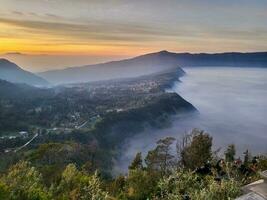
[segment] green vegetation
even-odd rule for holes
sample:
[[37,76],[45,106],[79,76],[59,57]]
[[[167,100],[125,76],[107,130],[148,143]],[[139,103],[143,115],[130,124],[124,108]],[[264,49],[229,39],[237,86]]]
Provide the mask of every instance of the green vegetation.
[[[0,172],[5,171],[12,165],[23,159],[31,162],[44,175],[45,183],[53,180],[58,176],[54,173],[62,172],[68,163],[74,163],[79,168],[85,168],[89,171],[94,171],[97,169],[102,176],[107,177],[111,177],[111,173],[113,160],[117,158],[121,151],[121,147],[125,140],[143,131],[147,128],[161,128],[169,126],[172,123],[170,119],[172,115],[188,112],[195,111],[193,106],[175,93],[166,93],[164,90],[170,82],[177,78],[176,74],[169,72],[165,74],[159,74],[131,79],[107,81],[94,83],[84,83],[58,87],[47,89],[40,89],[22,84],[14,84],[4,81],[0,86],[0,137]],[[21,149],[19,148],[36,136],[28,145]],[[19,134],[19,131],[28,132],[25,136]]]
[[[50,143],[41,145],[38,149],[31,152],[24,160],[19,161],[11,167],[0,176],[0,199],[13,200],[78,200],[82,199],[95,200],[144,200],[148,199],[159,200],[186,200],[224,200],[233,199],[241,194],[240,187],[245,184],[258,179],[258,171],[266,169],[267,165],[267,158],[263,156],[255,157],[251,157],[248,151],[244,154],[244,160],[236,159],[235,154],[235,146],[230,144],[225,152],[225,158],[220,158],[212,152],[212,139],[209,134],[196,129],[177,142],[175,138],[169,137],[159,140],[156,147],[147,153],[144,160],[141,153],[137,153],[131,164],[129,166],[129,170],[126,176],[121,175],[114,178],[109,178],[99,174],[97,166],[92,166],[92,157],[86,157],[88,153],[85,149],[77,152],[84,152],[83,159],[85,164],[81,167],[71,161],[78,162],[72,159],[78,155],[76,153],[78,148],[82,148],[78,144],[72,143],[58,144],[60,143]],[[176,142],[177,151],[174,154],[173,148]],[[63,158],[66,153],[69,159],[65,160]],[[53,166],[60,166],[58,169]],[[50,173],[50,178],[46,178]]]
[[[53,133],[63,133],[70,132],[79,127],[84,128],[81,125],[87,122],[85,127],[94,129],[96,124],[102,119],[107,121],[114,116],[119,120],[123,117],[128,116],[128,119],[132,117],[134,121],[133,128],[140,121],[144,122],[149,121],[150,125],[161,126],[168,120],[167,115],[177,113],[183,111],[190,111],[195,110],[193,106],[175,93],[165,93],[165,88],[169,86],[177,77],[176,73],[172,72],[165,73],[132,79],[112,81],[107,81],[91,83],[84,83],[57,87],[46,89],[35,88],[24,84],[15,84],[0,80],[0,136],[6,136],[13,135],[21,131],[26,131],[33,133],[35,129],[41,129]],[[151,114],[147,114],[149,110]],[[138,122],[136,118],[139,118]]]
[[60,200],[69,199],[86,199],[99,200],[106,199],[107,193],[101,190],[100,185],[100,181],[96,174],[94,175],[88,175],[82,171],[78,171],[74,164],[69,164],[62,173],[57,182],[52,184],[48,187],[44,184],[42,176],[38,171],[27,162],[21,161],[15,165],[10,168],[6,175],[1,178],[0,191],[0,197],[5,197],[6,200],[43,200],[56,199]]
[[240,184],[233,179],[223,179],[220,181],[216,181],[212,175],[202,177],[194,173],[186,171],[180,171],[175,173],[168,177],[160,181],[159,186],[160,190],[160,194],[158,199],[162,199],[177,200],[181,199],[208,200],[222,200],[233,199],[240,194]]
[[203,131],[196,130],[179,140],[168,136],[158,141],[155,148],[150,150],[145,156],[138,152],[129,167],[128,174],[115,176],[112,172],[114,160],[120,156],[124,142],[147,128],[162,128],[170,125],[172,115],[195,111],[194,107],[177,94],[163,91],[173,82],[176,76],[173,72],[134,79],[93,83],[85,83],[46,89],[40,89],[21,84],[12,84],[5,81],[0,82],[0,189],[0,200],[103,200],[172,200],[176,199],[203,200],[232,199],[239,195],[241,186],[258,179],[258,171],[267,168],[267,157],[253,157],[246,150],[243,160],[236,159],[235,145],[229,145],[225,152],[225,158],[220,158],[212,150],[212,137]]

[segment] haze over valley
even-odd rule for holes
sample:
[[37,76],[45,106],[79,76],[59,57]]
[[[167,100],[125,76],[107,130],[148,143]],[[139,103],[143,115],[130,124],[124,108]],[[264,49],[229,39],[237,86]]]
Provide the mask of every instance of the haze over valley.
[[238,153],[241,156],[243,152],[247,149],[256,154],[267,151],[266,143],[267,137],[266,132],[267,128],[266,117],[266,103],[267,95],[266,90],[267,82],[267,70],[263,68],[258,68],[251,67],[244,68],[236,67],[206,67],[200,68],[187,67],[183,68],[186,74],[180,78],[180,82],[176,82],[173,86],[166,91],[171,92],[176,92],[188,101],[193,104],[199,113],[191,114],[189,113],[179,117],[172,118],[172,126],[163,130],[148,130],[140,135],[135,136],[126,142],[124,153],[117,165],[118,170],[127,170],[127,166],[134,156],[136,151],[146,152],[155,146],[156,141],[166,136],[166,135],[181,138],[186,133],[196,128],[208,131],[213,137],[215,141],[215,149],[220,148],[224,148],[227,144],[232,143],[236,144]]
[[[15,131],[30,130],[30,126],[36,126],[45,130],[49,133],[54,129],[56,133],[68,134],[79,127],[86,130],[94,129],[97,124],[114,112],[127,118],[127,112],[135,112],[136,117],[142,117],[137,120],[133,118],[110,122],[110,125],[103,125],[112,138],[123,134],[125,139],[120,141],[122,153],[117,159],[120,166],[115,165],[116,170],[124,170],[137,151],[146,152],[151,149],[156,141],[167,134],[176,137],[180,137],[186,132],[196,128],[208,131],[216,140],[214,148],[225,146],[229,143],[234,143],[239,146],[238,151],[240,155],[246,148],[255,153],[266,152],[265,142],[266,118],[264,109],[266,96],[265,88],[266,84],[266,73],[267,53],[263,52],[257,53],[193,54],[179,54],[166,51],[155,52],[130,59],[88,66],[69,68],[62,70],[44,72],[37,75],[25,71],[7,60],[1,59],[1,70],[6,73],[1,74],[1,79],[15,83],[25,83],[35,86],[50,87],[46,89],[40,89],[24,85],[15,85],[2,81],[2,98],[18,99],[22,105],[21,99],[28,101],[36,101],[33,106],[21,110],[19,115],[24,116],[23,122],[24,126],[14,126],[11,119],[9,126],[5,121],[5,133],[11,131],[11,135],[16,135]],[[178,97],[193,108],[180,112],[179,107],[183,108],[183,104],[177,100],[177,105],[173,104],[173,112],[167,108],[157,109],[152,106],[155,99],[157,105],[162,98],[172,102]],[[59,97],[63,100],[62,105],[66,106],[64,113],[58,113],[61,109],[55,104],[46,100],[53,98],[56,102]],[[149,109],[151,113],[141,114],[143,109]],[[15,80],[11,74],[15,71],[17,75]],[[125,129],[126,124],[134,127]],[[37,121],[45,117],[45,122]],[[14,111],[6,109],[7,114]],[[8,105],[3,100],[3,106]],[[25,93],[29,93],[26,100]],[[154,108],[157,113],[152,114]],[[114,127],[108,131],[109,126]],[[25,72],[30,78],[25,77]],[[33,77],[37,82],[32,82]],[[63,103],[68,99],[69,103]],[[74,105],[79,105],[76,109]],[[248,140],[253,142],[248,144]]]
[[252,200],[267,200],[267,29],[267,0],[201,0],[147,0],[141,1],[121,0],[0,0],[0,200]]
[[59,84],[73,82],[81,82],[103,80],[124,77],[134,77],[142,75],[149,74],[174,68],[178,66],[193,66],[197,67],[202,66],[226,66],[245,67],[249,66],[258,67],[266,67],[265,63],[267,62],[267,52],[249,53],[233,53],[211,54],[195,54],[183,53],[179,54],[166,51],[161,51],[154,53],[148,54],[130,59],[119,61],[110,62],[102,64],[68,68],[64,70],[51,71],[40,73],[39,75],[54,84]]

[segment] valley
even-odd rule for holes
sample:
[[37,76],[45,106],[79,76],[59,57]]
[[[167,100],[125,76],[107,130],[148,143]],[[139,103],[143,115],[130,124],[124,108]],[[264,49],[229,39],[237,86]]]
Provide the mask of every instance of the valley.
[[[55,84],[50,83],[46,86],[7,77],[0,81],[0,173],[5,173],[14,166],[27,165],[31,166],[42,175],[44,184],[52,188],[70,167],[79,171],[85,177],[97,173],[102,181],[102,186],[110,195],[119,196],[121,191],[131,197],[124,189],[130,184],[136,173],[144,173],[147,180],[151,181],[154,188],[162,179],[164,174],[170,175],[174,166],[182,169],[181,162],[192,162],[178,149],[183,137],[190,137],[189,146],[194,146],[194,138],[204,139],[206,143],[207,156],[203,161],[201,152],[202,144],[193,148],[200,148],[192,156],[197,155],[196,161],[202,161],[197,166],[193,163],[183,168],[198,170],[206,162],[212,161],[211,167],[216,169],[222,152],[216,149],[221,146],[225,147],[233,141],[238,147],[227,146],[234,149],[234,156],[242,156],[242,152],[246,149],[246,156],[255,149],[241,144],[249,138],[263,153],[265,144],[262,130],[265,126],[265,122],[255,120],[250,126],[250,121],[240,115],[231,112],[242,107],[242,113],[247,116],[255,112],[252,118],[264,120],[264,114],[260,110],[264,105],[259,100],[265,97],[264,90],[266,68],[249,68],[241,63],[242,68],[231,68],[233,59],[223,62],[216,61],[217,54],[208,64],[218,63],[208,69],[202,66],[187,67],[181,68],[177,65],[178,60],[176,54],[162,51],[123,61],[118,61],[123,72],[116,74],[116,64],[103,64],[115,71],[116,76],[101,76],[97,76],[97,71],[91,74],[82,68],[80,72],[84,73],[83,77]],[[256,178],[256,173],[251,173],[248,178],[242,167],[249,171],[254,159],[258,159],[259,166],[257,170],[264,169],[266,158],[264,154],[249,160],[250,165],[239,159],[238,171],[232,168],[232,172],[242,177],[242,184],[249,183],[251,178]],[[141,62],[149,68],[140,74],[130,75],[132,71],[138,71]],[[253,59],[258,65],[265,66],[265,61],[253,55]],[[157,189],[146,189],[145,197],[157,193]],[[121,174],[128,174],[122,179],[127,182],[116,185],[122,178]],[[258,97],[252,101],[254,97],[242,94],[245,91]],[[218,66],[225,62],[230,64],[223,68]],[[20,73],[21,69],[17,65],[14,69]],[[142,175],[137,174],[135,178],[140,179]],[[236,181],[235,187],[239,192],[239,187]],[[13,70],[14,65],[9,63],[9,67]],[[212,138],[216,139],[212,147]],[[147,156],[142,160],[141,154]],[[197,59],[196,64],[203,61]],[[138,191],[135,195],[143,195]],[[187,160],[178,160],[183,157]],[[239,195],[238,191],[233,196]],[[246,126],[241,125],[245,121]],[[193,171],[194,177],[197,171]],[[202,129],[210,132],[205,133]],[[173,155],[175,148],[177,152]],[[174,148],[174,141],[177,142]]]
[[[171,116],[189,112],[194,112],[197,110],[192,105],[177,94],[164,91],[172,87],[175,81],[179,81],[179,78],[185,74],[178,68],[135,78],[127,78],[86,83],[81,83],[62,85],[52,88],[38,88],[22,84],[16,84],[2,81],[0,85],[1,97],[0,105],[1,109],[0,118],[1,137],[0,142],[1,160],[2,166],[7,166],[6,157],[26,156],[29,152],[36,151],[45,144],[52,143],[56,143],[64,147],[69,142],[73,143],[82,147],[91,146],[88,151],[94,151],[88,154],[93,156],[97,151],[101,156],[95,157],[97,163],[102,166],[96,166],[109,174],[112,167],[111,163],[108,168],[102,163],[112,162],[121,151],[120,147],[126,139],[130,138],[150,128],[159,129],[165,128],[171,126]],[[85,159],[77,157],[82,166],[85,163],[79,159]],[[103,158],[102,151],[108,154]],[[63,162],[55,166],[64,166]],[[76,153],[78,154],[83,153],[78,149]],[[6,167],[2,167],[2,171]]]

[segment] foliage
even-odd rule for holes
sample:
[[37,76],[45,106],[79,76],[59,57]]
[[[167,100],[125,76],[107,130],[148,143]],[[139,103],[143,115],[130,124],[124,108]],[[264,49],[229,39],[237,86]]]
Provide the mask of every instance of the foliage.
[[42,182],[42,175],[33,167],[31,167],[29,163],[24,161],[22,161],[10,168],[7,175],[2,178],[3,182],[8,186],[9,190],[9,198],[13,200],[44,200],[48,200],[50,196]]
[[0,199],[4,199],[2,200],[6,199],[7,200],[9,197],[10,192],[9,189],[6,184],[1,181],[0,182]]
[[107,199],[107,193],[101,189],[101,182],[96,173],[93,175],[88,175],[84,172],[78,170],[74,164],[69,164],[63,172],[61,178],[59,182],[54,182],[49,189],[43,184],[42,177],[40,173],[33,167],[28,162],[22,161],[10,168],[9,172],[6,176],[2,177],[2,181],[0,181],[0,199],[15,200],[48,200],[52,199],[59,200],[103,200]]
[[225,161],[228,162],[233,162],[235,160],[235,156],[236,152],[235,145],[233,144],[229,145],[228,146],[228,147],[226,151],[225,152]]
[[191,134],[192,135],[192,139],[190,143],[181,150],[181,161],[184,167],[193,170],[198,167],[199,167],[203,166],[206,162],[211,160],[212,156],[212,150],[211,152],[212,142],[212,137],[202,131],[200,131],[196,129],[194,129]]
[[170,153],[171,149],[171,145],[172,145],[175,139],[176,138],[168,137],[163,139],[162,139],[157,142],[157,145],[155,149],[148,152],[147,156],[145,159],[146,165],[147,163],[147,168],[151,171],[160,171],[162,175],[162,176],[168,173],[169,170],[173,164],[173,162],[174,156]]
[[[100,177],[94,169],[91,156],[85,157],[90,152],[96,153],[96,149],[91,146],[81,146],[75,142],[57,143],[50,143],[40,146],[37,151],[33,151],[26,156],[32,163],[25,161],[21,161],[11,167],[0,179],[0,199],[11,200],[104,200],[145,200],[149,199],[154,200],[224,200],[233,199],[240,195],[240,187],[259,178],[257,171],[266,169],[267,164],[267,160],[265,156],[251,156],[247,150],[245,153],[244,160],[235,159],[235,147],[230,144],[225,152],[226,159],[219,159],[212,157],[211,149],[212,143],[212,139],[208,134],[198,130],[193,130],[186,140],[182,139],[184,145],[179,145],[178,155],[174,155],[173,146],[175,139],[170,137],[159,140],[156,147],[148,152],[144,160],[143,160],[141,152],[137,153],[129,167],[128,175],[123,176],[119,176],[111,180],[106,178]],[[77,155],[88,161],[83,165],[78,165],[77,162],[71,163]],[[50,181],[44,182],[43,176],[49,176],[49,172],[53,178]],[[181,158],[185,165],[180,165],[181,161],[176,159],[176,157]],[[193,159],[197,164],[192,163],[186,159]],[[66,162],[63,158],[64,154],[68,154]],[[77,148],[80,153],[76,154]]]
[[129,170],[142,169],[143,169],[143,163],[142,156],[141,152],[138,152],[135,157],[131,164],[130,163]]
[[78,170],[74,164],[69,164],[66,168],[62,174],[61,180],[58,186],[59,187],[53,188],[51,189],[55,197],[57,195],[56,199],[61,199],[82,200],[88,200],[86,199],[95,200],[102,200],[107,199],[107,193],[101,190],[100,186],[101,184],[99,179],[96,174],[89,176],[82,172]]
[[264,155],[260,156],[259,155],[258,162],[258,166],[260,170],[266,170],[267,168],[267,156],[262,156]]
[[204,177],[200,177],[196,174],[189,171],[180,171],[160,181],[159,184],[161,191],[159,199],[175,200],[184,199],[189,198],[187,199],[202,200],[225,200],[232,199],[238,196],[240,192],[240,187],[237,181],[232,179],[228,180],[223,180],[220,182],[214,181],[214,177],[210,176]]
[[152,194],[154,193],[156,188],[155,187],[157,183],[158,179],[157,176],[153,176],[156,174],[150,174],[152,173],[145,171],[147,170],[131,170],[127,179],[126,197],[127,195],[128,199],[137,200],[146,200],[147,198],[151,198]]

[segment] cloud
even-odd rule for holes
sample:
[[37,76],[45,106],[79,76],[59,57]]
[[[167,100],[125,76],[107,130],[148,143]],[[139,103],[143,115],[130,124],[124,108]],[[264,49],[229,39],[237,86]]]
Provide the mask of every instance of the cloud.
[[[137,47],[151,51],[162,48],[177,51],[181,50],[198,52],[201,51],[224,51],[233,50],[237,51],[248,50],[263,50],[267,48],[266,42],[267,25],[264,17],[267,4],[257,0],[252,2],[245,0],[241,5],[240,0],[233,2],[229,0],[223,1],[218,1],[204,0],[200,2],[191,0],[174,1],[170,0],[163,1],[157,0],[132,1],[128,0],[123,1],[117,0],[104,1],[100,0],[26,0],[22,2],[13,0],[0,0],[1,4],[5,5],[5,8],[0,8],[0,34],[1,41],[9,39],[6,46],[2,51],[23,51],[22,46],[16,40],[23,39],[23,45],[27,45],[28,41],[30,46],[39,45],[55,45],[59,44],[74,45],[83,45],[116,47],[121,46]],[[8,49],[7,45],[11,43],[11,39],[16,47]],[[34,41],[30,44],[29,40]]]
[[54,14],[48,13],[46,13],[45,16],[48,17],[56,19],[61,19],[63,18],[59,16]]
[[33,31],[37,33],[41,33],[55,35],[63,35],[68,37],[72,37],[82,39],[106,41],[140,41],[145,40],[147,41],[155,39],[155,37],[173,37],[177,36],[177,33],[162,29],[157,29],[156,27],[137,24],[128,24],[116,23],[112,24],[107,22],[89,22],[80,24],[76,23],[54,22],[43,21],[23,20],[0,18],[0,22],[3,23],[24,29],[24,31]]
[[23,12],[17,11],[12,11],[13,14],[23,16],[25,14]]
[[8,52],[3,55],[10,55],[14,56],[15,55],[16,56],[27,55],[19,52]]

